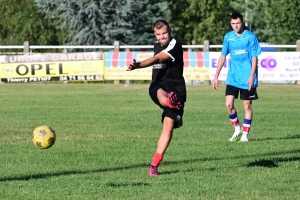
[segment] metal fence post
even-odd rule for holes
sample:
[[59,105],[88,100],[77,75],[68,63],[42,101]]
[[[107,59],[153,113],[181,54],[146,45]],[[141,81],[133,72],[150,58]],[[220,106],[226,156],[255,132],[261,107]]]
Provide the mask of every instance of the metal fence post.
[[[297,40],[296,43],[296,51],[299,52],[300,52],[300,40]],[[298,80],[297,79],[296,84],[300,84],[300,80]]]
[[25,41],[24,44],[24,50],[23,51],[24,55],[26,55],[30,54],[30,46],[29,41]]
[[[125,80],[125,85],[124,86],[126,87],[130,85],[130,80],[126,79],[128,80]],[[131,50],[128,48],[127,47],[126,52],[129,52]]]
[[209,52],[209,40],[205,40],[203,44],[204,45],[203,50],[205,52]]
[[[114,45],[113,43],[114,48],[114,52],[118,52],[120,50],[120,46],[119,41],[114,41]],[[120,82],[120,80],[114,80],[114,84],[119,84]]]
[[[205,40],[203,44],[204,45],[203,50],[203,52],[209,52],[209,40]],[[204,84],[211,84],[211,81],[210,80],[206,80],[205,79]]]
[[120,50],[120,46],[119,41],[114,41],[113,47],[114,45],[114,51],[118,52]]
[[[189,80],[185,82],[188,83],[186,84],[194,85],[195,80]],[[194,50],[192,48],[188,48],[188,52],[192,52]],[[196,44],[195,43],[194,39],[193,41],[192,39],[192,45]]]
[[296,51],[299,52],[300,50],[300,40],[297,40],[296,43]]

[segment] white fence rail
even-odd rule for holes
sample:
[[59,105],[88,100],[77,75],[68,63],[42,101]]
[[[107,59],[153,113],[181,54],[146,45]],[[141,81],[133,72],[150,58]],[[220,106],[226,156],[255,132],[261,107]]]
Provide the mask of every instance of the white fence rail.
[[[32,45],[31,44],[30,49],[101,49],[114,49],[114,45],[71,45],[73,46],[67,45]],[[153,48],[153,45],[120,45],[120,49],[149,49]],[[269,48],[295,48],[297,47],[296,43],[295,45],[261,45],[261,47]],[[12,45],[8,46],[0,46],[0,49],[24,49],[24,46],[20,45]],[[184,49],[193,48],[204,48],[204,45],[182,45]],[[222,45],[209,45],[210,48],[222,48]]]
[[[10,51],[14,49],[22,49],[24,54],[30,54],[34,52],[36,50],[41,50],[39,49],[47,50],[47,49],[51,50],[55,49],[58,50],[62,49],[62,52],[68,52],[68,50],[73,49],[102,49],[104,50],[123,51],[123,50],[128,51],[138,49],[153,49],[153,45],[121,45],[120,46],[119,41],[115,41],[113,45],[30,45],[28,41],[24,41],[24,45],[14,45],[0,46],[0,49],[6,49]],[[210,45],[208,40],[206,40],[203,44],[199,45],[183,45],[183,48],[188,50],[191,51],[194,49],[201,49],[204,51],[212,51],[216,49],[221,49],[223,45]],[[267,49],[275,49],[279,48],[284,49],[295,49],[295,51],[300,51],[300,40],[299,40],[293,45],[279,45],[261,44],[261,47]]]

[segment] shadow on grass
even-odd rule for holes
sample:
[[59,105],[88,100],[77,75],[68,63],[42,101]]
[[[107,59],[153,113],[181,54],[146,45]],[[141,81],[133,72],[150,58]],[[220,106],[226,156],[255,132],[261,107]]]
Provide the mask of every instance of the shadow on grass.
[[256,139],[251,139],[251,141],[260,141],[273,140],[277,140],[292,139],[299,139],[300,137],[300,135],[290,135],[292,136],[282,137],[281,138],[273,137],[262,138]]
[[275,158],[272,160],[268,160],[264,159],[252,162],[251,162],[245,166],[248,167],[256,167],[256,166],[260,167],[264,167],[271,168],[278,167],[278,163],[282,162],[299,161],[300,159],[300,157],[292,157],[290,158]]
[[149,164],[138,164],[136,165],[126,166],[111,168],[107,168],[92,170],[85,170],[87,171],[79,170],[64,171],[60,172],[39,174],[28,175],[24,176],[14,177],[0,178],[0,182],[5,181],[26,181],[34,179],[39,179],[56,176],[56,177],[60,176],[64,176],[78,174],[98,173],[101,172],[116,171],[127,170],[136,168],[149,167]]
[[265,167],[269,168],[278,167],[278,165],[275,161],[271,160],[267,160],[263,159],[261,160],[249,163],[249,164],[245,166],[249,167],[253,167],[258,166]]
[[[71,175],[78,174],[84,174],[104,172],[113,171],[119,171],[140,168],[148,168],[150,164],[142,163],[144,164],[139,164],[119,167],[115,167],[82,171],[84,170],[74,170],[51,173],[38,174],[10,177],[0,178],[0,182],[9,181],[26,181],[36,179],[41,179],[51,177],[55,177]],[[260,166],[265,167],[277,167],[279,162],[283,162],[296,161],[300,160],[300,157],[289,157],[291,158],[285,157],[287,158],[275,158],[272,160],[268,160],[264,159],[249,163],[246,167]],[[201,162],[217,160],[232,159],[236,159],[245,158],[244,154],[239,156],[236,156],[220,158],[205,158],[193,159],[177,161],[167,161],[162,164],[166,165],[174,165]],[[261,154],[248,155],[247,157],[271,156],[284,154],[295,153],[300,153],[300,149],[296,149],[298,150],[294,150],[279,152],[273,152],[269,153]],[[133,183],[117,184],[109,183],[106,185],[113,187],[130,186],[128,185],[141,186],[143,185],[147,187],[147,183],[142,183]],[[169,174],[178,173],[179,170],[160,172],[161,175],[165,174]],[[205,170],[217,170],[213,167]],[[191,169],[187,171],[192,171]]]
[[125,187],[140,186],[150,186],[150,184],[141,182],[133,183],[110,183],[112,182],[108,183],[107,182],[106,186],[111,187]]

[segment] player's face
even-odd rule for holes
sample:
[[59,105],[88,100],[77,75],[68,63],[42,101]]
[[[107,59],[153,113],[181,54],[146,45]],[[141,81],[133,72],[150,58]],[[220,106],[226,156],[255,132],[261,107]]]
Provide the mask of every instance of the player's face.
[[163,46],[167,45],[170,41],[171,36],[170,31],[169,31],[167,26],[164,26],[160,29],[158,29],[154,28],[154,34],[157,40],[160,44],[162,46]]
[[231,23],[230,21],[232,29],[237,33],[239,32],[243,25],[243,22],[238,18],[236,19],[231,19]]

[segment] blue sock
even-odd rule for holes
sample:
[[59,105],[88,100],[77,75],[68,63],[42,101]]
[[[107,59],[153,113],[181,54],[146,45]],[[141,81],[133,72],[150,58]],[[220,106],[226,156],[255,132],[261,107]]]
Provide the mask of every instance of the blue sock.
[[236,118],[237,118],[237,112],[233,113],[235,114],[229,114],[229,118],[232,120]]

